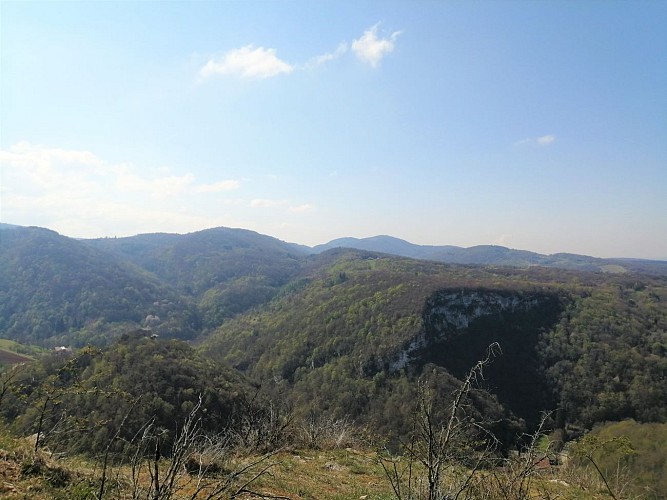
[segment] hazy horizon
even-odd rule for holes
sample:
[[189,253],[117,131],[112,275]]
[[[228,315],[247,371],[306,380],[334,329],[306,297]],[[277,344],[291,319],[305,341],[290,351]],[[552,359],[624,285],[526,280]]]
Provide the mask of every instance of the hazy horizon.
[[564,252],[607,258],[667,259],[667,2],[360,2],[353,5],[337,2],[1,2],[0,222],[45,227],[74,238],[126,236],[155,232],[187,233],[220,226],[246,229],[312,247],[342,237],[390,235],[416,244],[470,246],[492,244],[544,254]]
[[[284,240],[274,235],[258,232],[251,229],[238,227],[217,226],[194,231],[183,232],[165,231],[152,231],[126,235],[109,235],[89,237],[78,237],[69,235],[56,231],[62,236],[83,241],[88,240],[123,238],[130,238],[155,234],[185,235],[202,231],[218,229],[222,228],[226,229],[245,230],[252,231],[264,236],[275,238],[288,244],[292,244],[304,246],[312,249],[322,245],[326,245],[338,240],[351,239],[365,240],[376,238],[390,238],[400,240],[407,243],[416,245],[440,247],[451,246],[466,249],[472,248],[478,246],[499,246],[507,248],[511,250],[526,251],[544,255],[549,255],[562,253],[567,254],[581,255],[587,257],[606,259],[627,259],[663,261],[667,261],[667,259],[653,258],[655,259],[630,256],[620,256],[614,255],[604,256],[596,255],[578,254],[571,252],[554,252],[551,254],[543,254],[529,248],[518,248],[492,243],[476,245],[472,245],[467,247],[445,243],[431,244],[433,243],[416,243],[396,235],[380,234],[376,234],[358,237],[350,236],[342,236],[318,243],[310,245],[294,241]],[[29,226],[50,230],[56,230],[43,226]],[[21,227],[30,227],[16,224],[6,223],[7,225]]]

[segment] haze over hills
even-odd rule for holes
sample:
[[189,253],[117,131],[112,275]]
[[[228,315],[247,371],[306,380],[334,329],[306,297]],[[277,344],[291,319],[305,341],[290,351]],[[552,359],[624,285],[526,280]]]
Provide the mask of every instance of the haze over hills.
[[[209,252],[209,257],[218,252],[234,248],[238,250],[256,246],[276,250],[285,255],[298,256],[321,253],[334,248],[352,248],[418,259],[455,264],[472,265],[507,266],[523,268],[537,266],[616,273],[628,271],[661,275],[667,275],[667,261],[629,258],[601,258],[564,252],[546,255],[527,250],[513,249],[498,245],[479,245],[465,248],[453,245],[418,245],[393,236],[381,235],[365,238],[343,237],[313,247],[287,242],[246,229],[220,227],[185,234],[167,233],[148,233],[128,237],[87,239],[81,240],[95,247],[129,260],[134,263],[163,277],[167,273],[176,271],[156,267],[155,262],[170,253],[174,259],[188,252],[187,248],[198,248],[197,252]],[[7,229],[22,227],[0,223],[0,228]],[[180,260],[179,266],[187,262]]]
[[186,246],[198,240],[208,239],[210,244],[217,243],[227,248],[233,247],[247,248],[248,243],[266,245],[294,255],[317,254],[335,248],[349,248],[371,251],[412,258],[453,264],[474,265],[507,266],[525,268],[532,266],[539,266],[578,270],[610,272],[610,273],[633,272],[667,275],[667,261],[625,258],[600,258],[569,253],[558,253],[546,255],[526,250],[512,249],[497,245],[480,245],[466,248],[452,245],[418,245],[396,237],[381,235],[365,238],[343,237],[312,247],[286,242],[248,230],[228,228],[215,228],[183,235],[158,233],[114,239],[109,238],[88,240],[83,240],[99,247],[127,257],[143,267],[151,267],[147,261],[155,257],[155,253],[175,244]]

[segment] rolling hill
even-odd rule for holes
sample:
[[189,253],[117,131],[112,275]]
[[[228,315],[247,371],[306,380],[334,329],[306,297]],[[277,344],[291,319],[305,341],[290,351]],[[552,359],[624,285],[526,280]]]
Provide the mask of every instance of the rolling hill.
[[157,333],[190,339],[200,327],[196,309],[173,288],[133,265],[83,243],[42,228],[3,228],[0,233],[0,332],[4,338],[43,345],[106,343],[120,331],[135,329],[141,326],[151,326]]
[[86,240],[86,244],[136,264],[198,303],[204,328],[216,327],[227,319],[269,300],[292,278],[299,269],[304,252],[296,246],[248,230],[225,228],[215,228],[183,235],[163,234],[147,234],[127,238]]
[[375,236],[367,238],[340,238],[312,248],[313,252],[317,253],[336,248],[352,248],[414,258],[454,264],[470,265],[509,266],[523,268],[539,266],[576,270],[607,272],[611,273],[636,272],[667,276],[667,261],[636,259],[606,259],[567,253],[560,253],[545,255],[524,250],[517,250],[495,245],[482,245],[465,248],[448,245],[442,246],[418,245],[390,236]]

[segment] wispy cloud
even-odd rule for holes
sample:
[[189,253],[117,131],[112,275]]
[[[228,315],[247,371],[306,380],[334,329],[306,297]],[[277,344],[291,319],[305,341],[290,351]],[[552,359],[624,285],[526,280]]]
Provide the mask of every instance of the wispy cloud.
[[0,165],[4,174],[1,188],[3,219],[19,223],[44,225],[69,235],[85,236],[98,236],[103,222],[125,230],[131,234],[149,230],[190,230],[224,224],[224,217],[210,214],[212,210],[197,211],[196,206],[208,203],[225,204],[218,193],[240,188],[240,182],[235,180],[222,180],[209,184],[199,183],[192,173],[174,174],[167,168],[159,168],[147,173],[129,163],[111,164],[88,151],[53,148],[20,142],[6,150],[0,150]]
[[348,50],[348,46],[347,42],[341,42],[337,47],[335,51],[327,53],[314,57],[306,63],[305,68],[315,68],[323,65],[331,61],[338,59],[345,54]]
[[352,50],[357,56],[362,61],[369,64],[373,67],[377,67],[383,58],[394,50],[395,42],[401,31],[394,32],[387,38],[382,38],[378,37],[378,31],[379,23],[366,30],[359,39],[354,40],[351,46]]
[[119,165],[106,165],[97,173],[114,182],[117,189],[123,192],[137,192],[145,194],[155,198],[165,198],[182,194],[190,189],[197,190],[198,186],[195,185],[195,179],[193,175],[189,173],[181,175],[173,175],[143,176],[135,172],[135,169],[131,165],[125,164]]
[[301,204],[303,205],[293,206],[289,207],[288,212],[297,214],[310,212],[314,210],[315,206],[311,204]]
[[246,78],[254,78],[263,79],[290,73],[295,69],[292,65],[280,59],[276,55],[276,49],[260,47],[255,48],[252,44],[243,47],[231,50],[225,53],[217,59],[211,59],[201,68],[199,73],[201,78],[206,78],[215,75],[231,75]]
[[544,136],[538,137],[536,140],[537,144],[543,146],[549,145],[555,142],[557,138],[553,135],[546,135]]
[[279,58],[275,48],[256,47],[252,44],[230,50],[217,57],[210,58],[199,70],[199,78],[203,80],[216,75],[226,75],[252,79],[266,79],[280,75],[292,73],[296,70],[307,70],[319,67],[342,57],[351,50],[359,59],[375,68],[379,65],[382,59],[394,50],[397,38],[402,32],[397,30],[384,38],[378,35],[379,22],[365,31],[362,36],[354,40],[351,45],[345,41],[340,42],[334,51],[314,56],[304,64],[291,64]]
[[515,146],[530,145],[544,146],[548,146],[556,142],[556,136],[551,134],[542,136],[529,138],[525,138],[520,140],[515,143]]

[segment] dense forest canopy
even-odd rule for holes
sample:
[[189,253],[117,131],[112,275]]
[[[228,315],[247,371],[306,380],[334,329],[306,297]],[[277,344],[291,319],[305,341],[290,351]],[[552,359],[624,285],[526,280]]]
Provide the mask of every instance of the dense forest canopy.
[[177,293],[172,286],[159,280],[136,266],[94,249],[79,241],[63,237],[54,232],[39,228],[18,228],[0,231],[0,330],[4,337],[28,343],[42,343],[46,345],[69,344],[105,343],[113,333],[109,325],[126,325],[125,329],[134,329],[145,322],[148,315],[160,317],[159,331],[177,337],[192,338],[199,326],[196,309],[187,298]]
[[236,372],[201,355],[181,340],[160,341],[137,333],[124,335],[116,342],[103,350],[89,347],[74,353],[55,353],[22,367],[12,381],[12,391],[7,391],[0,407],[0,412],[18,433],[29,435],[41,431],[45,434],[44,442],[51,441],[50,446],[64,447],[77,452],[94,453],[105,449],[117,431],[116,439],[128,442],[149,423],[165,431],[163,442],[168,446],[179,423],[183,422],[199,401],[207,409],[200,422],[204,429],[213,433],[231,426],[257,391]]

